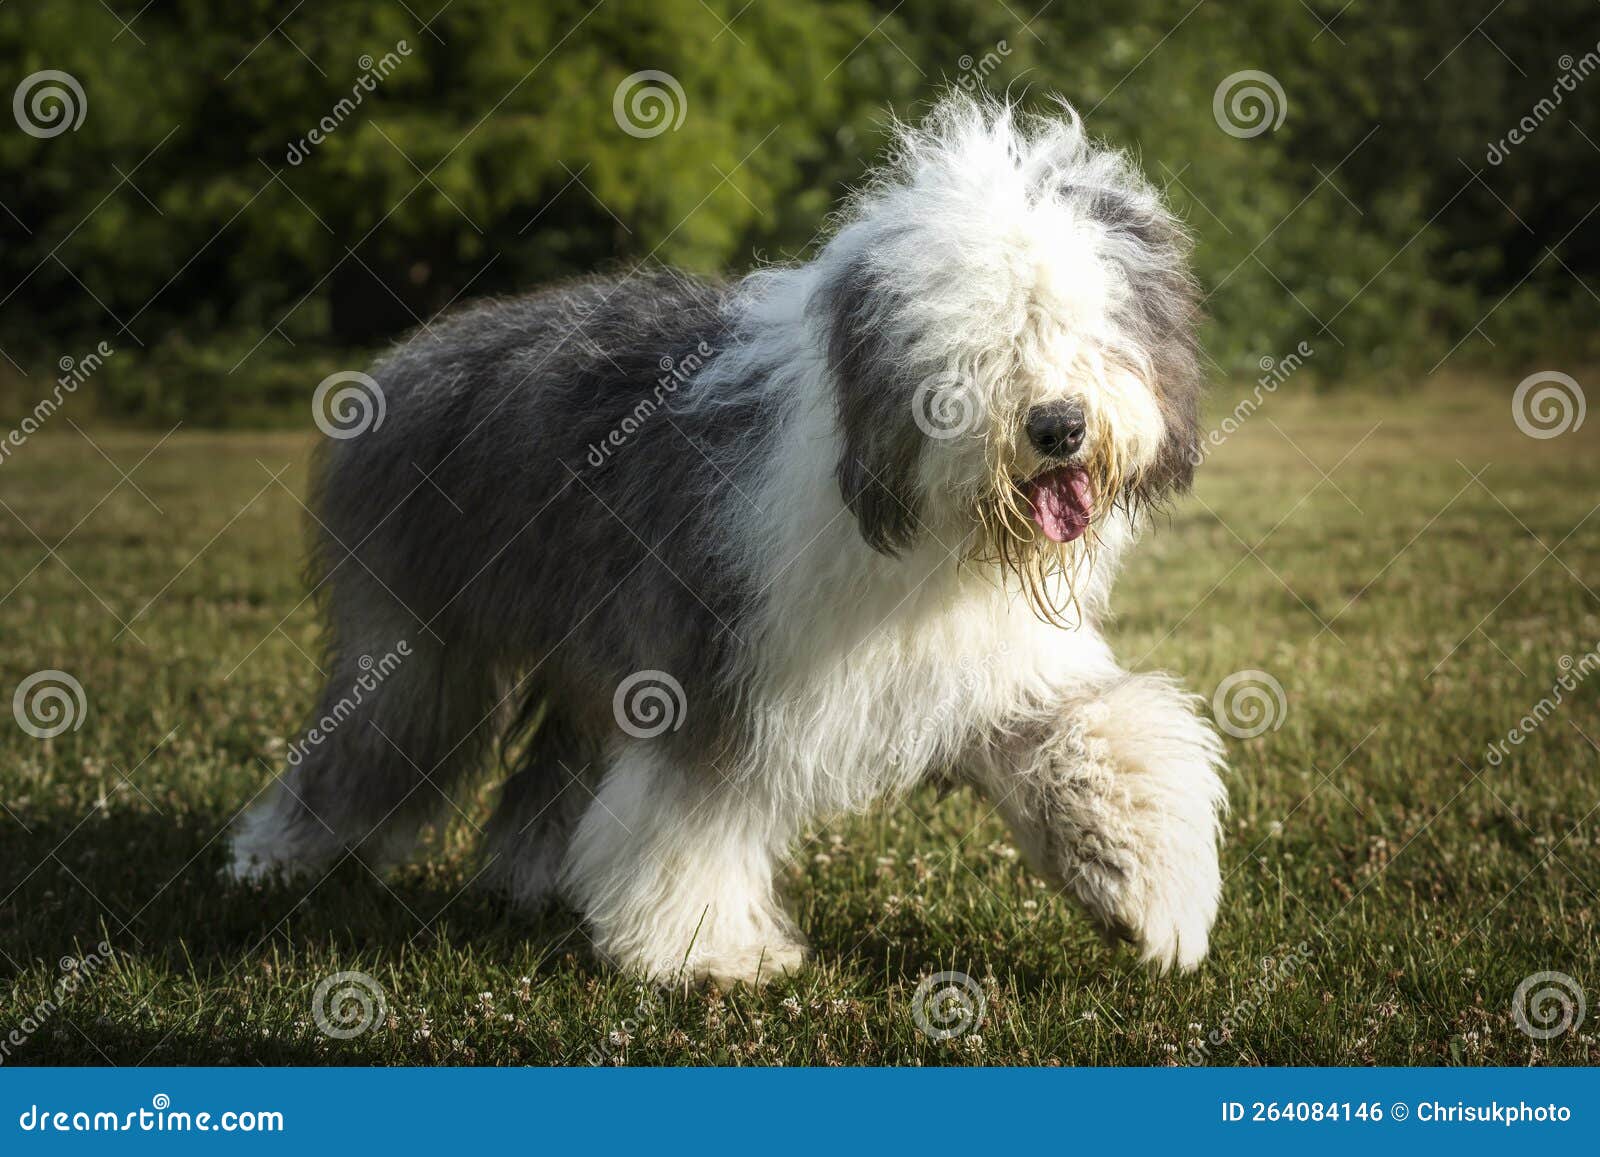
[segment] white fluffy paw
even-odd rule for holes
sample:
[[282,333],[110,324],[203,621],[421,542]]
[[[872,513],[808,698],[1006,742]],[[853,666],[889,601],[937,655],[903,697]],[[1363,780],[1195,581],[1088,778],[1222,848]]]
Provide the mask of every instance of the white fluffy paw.
[[810,949],[802,942],[779,940],[769,944],[721,949],[696,949],[685,961],[681,956],[670,959],[658,957],[647,958],[639,954],[620,954],[599,943],[602,954],[615,966],[665,988],[712,983],[725,990],[741,985],[756,988],[800,971],[810,959]]
[[254,884],[308,877],[317,874],[321,866],[292,858],[275,855],[236,844],[231,850],[229,861],[219,873],[227,881],[240,884]]
[[[1143,960],[1162,972],[1192,970],[1204,959],[1220,902],[1221,882],[1217,845],[1216,805],[1210,801],[1168,797],[1163,808],[1133,806],[1121,791],[1107,794],[1120,805],[1110,810],[1123,816],[1125,822],[1078,829],[1052,840],[1057,874],[1108,938],[1130,942]],[[1117,772],[1123,777],[1119,786],[1128,787],[1126,772]]]
[[337,857],[338,848],[325,838],[309,839],[306,824],[296,822],[295,812],[284,804],[282,797],[276,795],[241,815],[229,836],[229,862],[221,871],[222,877],[230,882],[249,884],[288,880],[318,875],[327,869]]
[[1220,899],[1221,883],[1218,859],[1221,814],[1226,809],[1226,793],[1221,780],[1222,747],[1213,729],[1195,713],[1193,699],[1160,675],[1128,677],[1103,697],[1092,717],[1090,746],[1109,769],[1111,812],[1115,817],[1106,834],[1117,833],[1123,877],[1115,913],[1143,959],[1162,971],[1192,971],[1205,956]]
[[1207,954],[1210,930],[1217,914],[1221,883],[1214,843],[1208,839],[1204,848],[1195,847],[1175,865],[1143,866],[1147,877],[1127,908],[1122,922],[1141,959],[1163,973],[1176,969],[1186,973],[1198,966]]
[[1205,956],[1222,889],[1218,860],[1219,818],[1226,805],[1220,741],[1174,684],[1158,676],[1129,676],[1087,706],[1068,713],[1035,750],[1010,760],[1010,772],[998,777],[999,802],[1031,863],[1066,889],[1108,938],[1131,941],[1142,959],[1163,972],[1193,970]]
[[1065,875],[1066,887],[1109,942],[1123,941],[1132,945],[1141,959],[1163,973],[1192,971],[1205,957],[1218,908],[1221,884],[1214,842],[1207,833],[1191,832],[1178,855],[1171,846],[1125,846],[1085,864],[1081,860]]
[[696,983],[712,982],[722,988],[730,988],[739,985],[756,988],[785,976],[797,973],[805,966],[811,954],[804,944],[793,942],[772,944],[724,952],[691,961],[685,973]]

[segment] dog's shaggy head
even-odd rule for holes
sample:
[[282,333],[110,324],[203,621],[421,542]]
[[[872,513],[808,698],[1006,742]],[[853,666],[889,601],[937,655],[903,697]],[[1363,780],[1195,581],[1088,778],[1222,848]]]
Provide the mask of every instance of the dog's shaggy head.
[[1073,572],[1076,557],[1093,549],[1101,522],[1117,508],[1132,512],[1189,485],[1198,430],[1199,376],[1194,336],[1198,304],[1187,266],[1188,240],[1155,191],[1122,155],[1089,142],[1075,113],[1064,104],[1056,117],[1025,117],[1004,104],[957,95],[944,99],[921,126],[900,128],[888,164],[855,196],[818,260],[820,279],[810,307],[824,331],[842,444],[836,476],[867,543],[892,555],[926,532],[965,540],[968,558],[994,562],[1019,579],[1037,613],[1059,622],[1071,590],[1053,577]]

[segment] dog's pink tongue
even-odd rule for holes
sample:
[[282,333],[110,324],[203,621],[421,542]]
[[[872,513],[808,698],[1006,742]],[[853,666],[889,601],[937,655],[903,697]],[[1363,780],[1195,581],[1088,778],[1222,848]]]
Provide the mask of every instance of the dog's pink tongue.
[[1093,516],[1093,491],[1087,472],[1079,466],[1065,466],[1043,474],[1027,483],[1026,493],[1031,503],[1033,517],[1048,538],[1057,543],[1072,541],[1085,533]]

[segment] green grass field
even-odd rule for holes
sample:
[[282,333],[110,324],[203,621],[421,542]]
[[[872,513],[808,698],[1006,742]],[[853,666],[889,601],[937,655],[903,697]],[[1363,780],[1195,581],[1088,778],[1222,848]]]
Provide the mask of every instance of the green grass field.
[[[1154,978],[1096,936],[1020,864],[1004,828],[975,797],[923,795],[815,830],[797,850],[786,883],[819,965],[761,991],[651,993],[600,965],[571,915],[527,921],[475,886],[469,823],[441,832],[427,862],[383,881],[352,860],[317,885],[234,891],[218,882],[224,824],[275,772],[315,693],[316,625],[299,579],[306,436],[75,431],[69,410],[0,463],[0,693],[44,668],[68,671],[85,690],[81,728],[41,740],[4,715],[0,736],[0,1042],[5,1063],[585,1064],[600,1055],[631,1064],[1181,1064],[1200,1057],[1213,1065],[1600,1063],[1600,1010],[1550,1040],[1533,1040],[1513,1022],[1513,993],[1530,974],[1560,971],[1600,1000],[1600,669],[1492,765],[1487,750],[1558,687],[1564,655],[1579,662],[1600,640],[1600,421],[1548,441],[1526,437],[1511,420],[1512,376],[1314,398],[1278,393],[1210,456],[1198,488],[1136,553],[1119,589],[1113,635],[1128,666],[1172,669],[1208,699],[1230,673],[1257,668],[1283,687],[1278,726],[1250,739],[1231,738],[1224,904],[1208,962],[1193,976]],[[919,980],[944,969],[978,978],[987,1006],[976,1030],[939,1042],[918,1031],[911,1008]],[[312,1014],[317,982],[346,969],[370,974],[386,996],[385,1018],[351,1040],[324,1035]],[[480,823],[493,793],[488,780],[461,806]],[[113,957],[63,972],[104,941]],[[1218,389],[1218,417],[1247,387]]]

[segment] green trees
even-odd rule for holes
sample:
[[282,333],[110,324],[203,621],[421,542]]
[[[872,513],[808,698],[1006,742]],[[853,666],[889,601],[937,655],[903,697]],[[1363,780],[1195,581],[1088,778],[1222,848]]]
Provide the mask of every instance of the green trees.
[[[1600,100],[1575,89],[1492,165],[1487,150],[1599,48],[1588,5],[1510,0],[1481,25],[1448,0],[1425,0],[1392,14],[1377,4],[1252,0],[1216,5],[1130,0],[1047,4],[1039,15],[989,0],[754,0],[453,0],[322,0],[297,7],[257,0],[114,6],[128,26],[97,0],[0,7],[0,56],[12,94],[43,69],[67,73],[81,85],[87,111],[79,127],[44,136],[8,123],[0,133],[0,340],[14,392],[79,342],[105,340],[128,353],[103,380],[115,409],[220,421],[275,392],[297,398],[320,351],[376,344],[467,298],[644,259],[723,271],[802,254],[840,191],[882,146],[889,111],[908,117],[943,84],[982,86],[1032,104],[1057,91],[1075,102],[1095,132],[1133,149],[1192,224],[1213,321],[1207,346],[1225,369],[1242,368],[1310,341],[1320,369],[1429,366],[1465,337],[1456,357],[1543,347],[1552,333],[1570,342],[1600,274],[1599,230],[1578,229],[1600,173]],[[1258,134],[1225,131],[1212,107],[1219,85],[1240,72],[1267,73],[1281,93],[1282,121]]]

